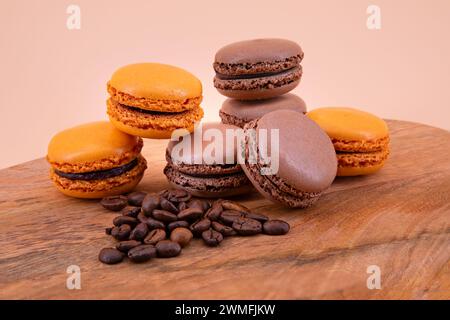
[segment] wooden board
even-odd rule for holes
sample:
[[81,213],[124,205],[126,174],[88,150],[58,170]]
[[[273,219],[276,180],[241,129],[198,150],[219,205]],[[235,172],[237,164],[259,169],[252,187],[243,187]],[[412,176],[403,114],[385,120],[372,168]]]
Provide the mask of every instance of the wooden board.
[[[138,265],[125,262],[119,265],[110,266],[99,263],[97,257],[100,248],[113,245],[113,240],[104,234],[104,228],[110,225],[114,214],[107,212],[95,201],[82,201],[63,196],[54,189],[48,178],[48,165],[44,159],[35,160],[0,171],[0,298],[27,298],[198,299],[266,299],[355,298],[450,299],[450,132],[419,124],[389,120],[392,140],[392,153],[386,167],[373,176],[338,179],[314,207],[304,210],[292,210],[275,205],[256,194],[237,199],[258,212],[287,220],[291,225],[291,233],[282,237],[257,236],[249,238],[237,237],[226,239],[219,248],[208,248],[200,241],[192,242],[177,259],[158,259]],[[150,166],[139,188],[151,192],[167,188],[167,183],[163,174],[165,141],[146,141],[144,153]],[[66,286],[68,265],[78,265],[81,269],[81,290],[68,290]],[[381,269],[381,289],[368,290],[366,283],[368,276],[367,267],[375,264]]]

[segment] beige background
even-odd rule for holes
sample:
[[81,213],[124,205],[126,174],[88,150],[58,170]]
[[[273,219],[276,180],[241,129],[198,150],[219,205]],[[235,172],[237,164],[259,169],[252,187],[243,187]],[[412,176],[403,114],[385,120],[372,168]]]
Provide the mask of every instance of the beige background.
[[[298,41],[305,51],[304,74],[301,85],[294,91],[304,98],[310,109],[326,105],[348,105],[370,111],[382,117],[415,121],[450,129],[450,44],[449,40],[450,20],[450,0],[362,0],[278,1],[251,0],[206,1],[194,0],[187,1],[35,0],[1,0],[0,5],[0,81],[1,149],[0,168],[45,155],[48,141],[59,130],[84,122],[105,119],[106,82],[115,68],[128,63],[146,61],[162,62],[182,66],[195,74],[203,81],[205,120],[218,120],[217,112],[223,99],[212,86],[213,71],[211,66],[215,50],[230,42],[258,37],[282,37]],[[371,3],[381,7],[382,27],[379,31],[367,30],[366,25],[366,9]],[[81,30],[70,31],[66,27],[66,8],[70,3],[81,6]]]

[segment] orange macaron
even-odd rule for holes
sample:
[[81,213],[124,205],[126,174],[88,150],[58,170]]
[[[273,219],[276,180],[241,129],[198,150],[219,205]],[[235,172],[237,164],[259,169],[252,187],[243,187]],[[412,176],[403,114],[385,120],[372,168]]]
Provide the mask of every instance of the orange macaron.
[[203,111],[200,105],[202,98],[202,84],[194,75],[183,69],[171,65],[155,63],[136,63],[119,68],[112,76],[107,85],[107,89],[110,96],[107,102],[107,110],[111,123],[120,130],[132,135],[148,138],[170,138],[172,133],[179,128],[192,132],[196,123],[200,121],[203,116]]
[[122,132],[115,128],[111,123],[104,121],[89,123],[71,128],[58,133],[51,140],[48,147],[47,159],[51,166],[50,173],[51,179],[59,191],[66,195],[79,198],[99,198],[126,193],[130,191],[139,183],[147,167],[146,161],[140,153],[143,145],[142,139]]
[[352,108],[342,107],[325,107],[310,111],[307,116],[316,122],[328,135],[332,141],[337,154],[338,164],[337,176],[349,176],[366,175],[376,172],[383,167],[389,155],[389,131],[386,122],[373,114]]

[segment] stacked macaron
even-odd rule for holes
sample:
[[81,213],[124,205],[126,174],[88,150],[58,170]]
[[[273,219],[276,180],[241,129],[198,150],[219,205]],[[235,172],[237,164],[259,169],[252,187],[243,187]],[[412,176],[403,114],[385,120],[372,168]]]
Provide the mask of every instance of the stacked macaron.
[[287,93],[299,85],[302,74],[302,68],[301,64],[304,54],[300,46],[295,42],[283,39],[256,39],[232,43],[222,48],[216,53],[213,67],[216,73],[214,80],[214,85],[221,94],[229,98],[223,104],[219,114],[223,123],[231,124],[242,127],[249,121],[256,119],[269,112],[282,109],[292,110],[302,113],[306,113],[306,104],[301,98]]
[[156,63],[138,63],[125,66],[117,70],[112,76],[106,87],[110,96],[107,102],[107,112],[112,123],[120,130],[129,134],[142,137],[159,139],[164,138],[170,138],[172,133],[178,129],[185,129],[192,133],[195,124],[203,117],[203,111],[200,105],[202,98],[202,84],[194,75],[180,68],[169,65]]

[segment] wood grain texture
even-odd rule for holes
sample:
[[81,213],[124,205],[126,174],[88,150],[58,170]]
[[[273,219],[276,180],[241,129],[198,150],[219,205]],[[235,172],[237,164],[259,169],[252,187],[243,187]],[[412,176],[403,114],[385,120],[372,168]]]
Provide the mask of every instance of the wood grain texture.
[[[95,201],[82,201],[63,196],[54,189],[48,177],[48,165],[43,158],[0,171],[0,298],[85,298],[188,299],[204,298],[211,299],[264,299],[268,298],[281,299],[339,298],[350,299],[450,299],[450,132],[409,122],[389,121],[392,140],[392,154],[385,167],[377,174],[365,177],[339,178],[314,207],[304,210],[292,210],[275,205],[256,194],[236,199],[259,212],[287,220],[291,225],[291,233],[282,237],[258,236],[249,238],[237,237],[226,239],[219,248],[208,248],[200,241],[195,241],[185,248],[180,257],[171,259],[157,259],[144,264],[132,264],[128,262],[113,266],[103,265],[96,258],[101,247],[112,246],[114,241],[104,234],[104,228],[110,225],[114,214],[106,211]],[[147,140],[144,152],[150,166],[139,188],[151,192],[167,188],[167,182],[163,174],[165,141]],[[66,267],[73,264],[81,266],[81,290],[66,290]],[[378,265],[381,269],[381,290],[369,290],[365,284],[368,276],[366,272],[368,265]]]

